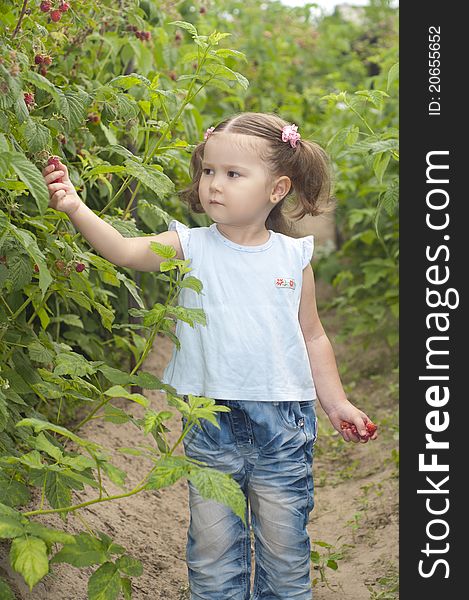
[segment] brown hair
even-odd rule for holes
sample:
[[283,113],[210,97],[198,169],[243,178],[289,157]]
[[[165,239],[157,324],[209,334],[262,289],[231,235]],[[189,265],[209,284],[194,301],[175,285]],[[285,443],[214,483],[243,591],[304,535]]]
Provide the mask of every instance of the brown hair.
[[[214,128],[212,134],[220,132],[241,134],[265,140],[263,144],[256,146],[259,157],[264,164],[267,174],[274,178],[284,175],[290,178],[292,185],[285,197],[273,207],[266,220],[266,228],[288,235],[291,233],[294,220],[298,220],[307,214],[314,216],[333,211],[337,202],[330,195],[332,180],[329,158],[325,151],[317,143],[301,138],[294,149],[289,142],[282,141],[282,128],[289,123],[274,113],[244,112],[228,117]],[[192,211],[203,214],[204,210],[200,202],[198,191],[202,170],[201,166],[206,140],[196,145],[190,163],[191,184],[179,192],[182,201],[187,203]],[[298,210],[288,214],[287,197],[292,208]],[[249,140],[243,140],[239,143],[249,144]]]

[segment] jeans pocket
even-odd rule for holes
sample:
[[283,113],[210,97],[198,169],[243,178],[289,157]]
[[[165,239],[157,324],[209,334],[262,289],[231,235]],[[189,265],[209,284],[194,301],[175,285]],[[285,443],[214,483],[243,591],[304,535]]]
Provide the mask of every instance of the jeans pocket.
[[281,424],[291,430],[299,430],[303,424],[302,419],[302,415],[299,402],[297,401],[281,401],[277,402],[272,402],[276,413]]
[[303,401],[299,401],[299,407],[301,415],[300,423],[302,424],[305,436],[306,436],[306,442],[312,442],[313,447],[317,438],[318,422],[316,412],[316,406],[314,400],[305,400]]

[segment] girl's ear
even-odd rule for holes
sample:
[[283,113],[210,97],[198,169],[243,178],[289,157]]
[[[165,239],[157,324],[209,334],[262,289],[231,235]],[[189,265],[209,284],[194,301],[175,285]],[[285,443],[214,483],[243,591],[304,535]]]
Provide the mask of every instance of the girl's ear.
[[292,184],[291,179],[287,176],[282,176],[276,180],[273,190],[271,194],[271,199],[274,200],[278,199],[280,201],[287,195],[291,188]]

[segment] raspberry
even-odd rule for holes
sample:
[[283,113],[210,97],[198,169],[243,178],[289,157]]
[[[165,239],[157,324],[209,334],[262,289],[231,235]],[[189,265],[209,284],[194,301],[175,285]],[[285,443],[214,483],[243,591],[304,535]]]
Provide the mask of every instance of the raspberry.
[[25,93],[24,94],[24,100],[28,108],[34,106],[35,103],[34,98],[34,94],[32,93],[27,92]]
[[146,31],[145,33],[144,31],[144,36],[147,41],[151,39],[151,33],[150,31]]
[[59,7],[59,10],[62,12],[66,12],[70,9],[70,5],[66,2],[62,2]]
[[[54,166],[54,170],[60,169],[59,160],[59,158],[55,156],[53,156],[48,159],[48,163],[46,164],[50,165],[53,164]],[[61,183],[63,182],[62,178],[60,178],[56,180],[55,179],[55,183]]]
[[200,7],[199,12],[200,14],[204,14],[208,11],[207,10],[203,5],[202,7]]
[[50,66],[52,62],[52,58],[49,56],[47,55],[43,57],[43,62],[46,66]]
[[177,32],[175,35],[175,41],[179,42],[180,41],[182,40],[182,36],[180,32]]
[[37,54],[34,59],[35,64],[40,64],[44,62],[44,57],[42,55],[38,54]]
[[56,260],[55,263],[56,268],[60,271],[63,271],[65,267],[65,264],[63,260]]
[[40,5],[40,10],[43,12],[49,12],[51,9],[51,3],[48,1],[42,1]]
[[44,76],[47,74],[47,69],[43,66],[41,66],[39,70],[39,73]]
[[82,272],[86,268],[85,264],[81,263],[76,263],[76,272]]
[[174,81],[176,81],[177,77],[177,76],[176,72],[172,70],[172,71],[169,72],[169,77]]
[[353,434],[357,436],[363,440],[368,440],[374,434],[378,427],[373,423],[371,421],[367,422],[365,426],[367,431],[365,435],[360,435],[355,425],[346,421],[341,421],[341,429],[343,430],[349,428]]
[[60,21],[62,14],[60,11],[61,10],[55,10],[50,13],[50,17],[53,22],[56,22]]

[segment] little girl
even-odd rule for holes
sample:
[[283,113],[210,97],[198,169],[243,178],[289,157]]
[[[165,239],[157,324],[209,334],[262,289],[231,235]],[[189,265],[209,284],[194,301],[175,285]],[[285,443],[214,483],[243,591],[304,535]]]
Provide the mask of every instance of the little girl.
[[[240,113],[209,129],[191,157],[192,184],[181,194],[194,212],[205,212],[213,222],[209,227],[192,227],[173,219],[165,233],[128,239],[92,212],[79,198],[62,163],[43,169],[53,208],[66,212],[75,226],[101,255],[116,265],[143,271],[157,271],[164,259],[149,249],[151,240],[175,247],[178,259],[191,259],[191,274],[203,282],[201,294],[187,287],[181,289],[179,300],[182,306],[203,308],[207,324],[191,326],[179,319],[175,330],[182,348],[175,350],[162,378],[188,401],[188,394],[213,398],[231,410],[217,413],[219,428],[204,419],[184,437],[185,454],[233,476],[246,495],[255,541],[255,570],[252,596],[250,590],[251,558],[250,530],[228,506],[203,498],[189,480],[190,521],[186,550],[191,600],[310,600],[312,596],[310,573],[310,542],[306,527],[314,505],[313,448],[317,435],[316,400],[320,403],[334,427],[346,441],[361,442],[377,438],[377,432],[367,438],[368,416],[347,400],[338,372],[333,349],[317,314],[314,279],[311,264],[314,236],[291,238],[284,210],[285,199],[293,193],[299,211],[294,217],[320,214],[320,200],[329,199],[330,181],[327,156],[317,143],[302,140],[297,128],[272,113]],[[341,428],[342,421],[347,421],[351,427]]]

